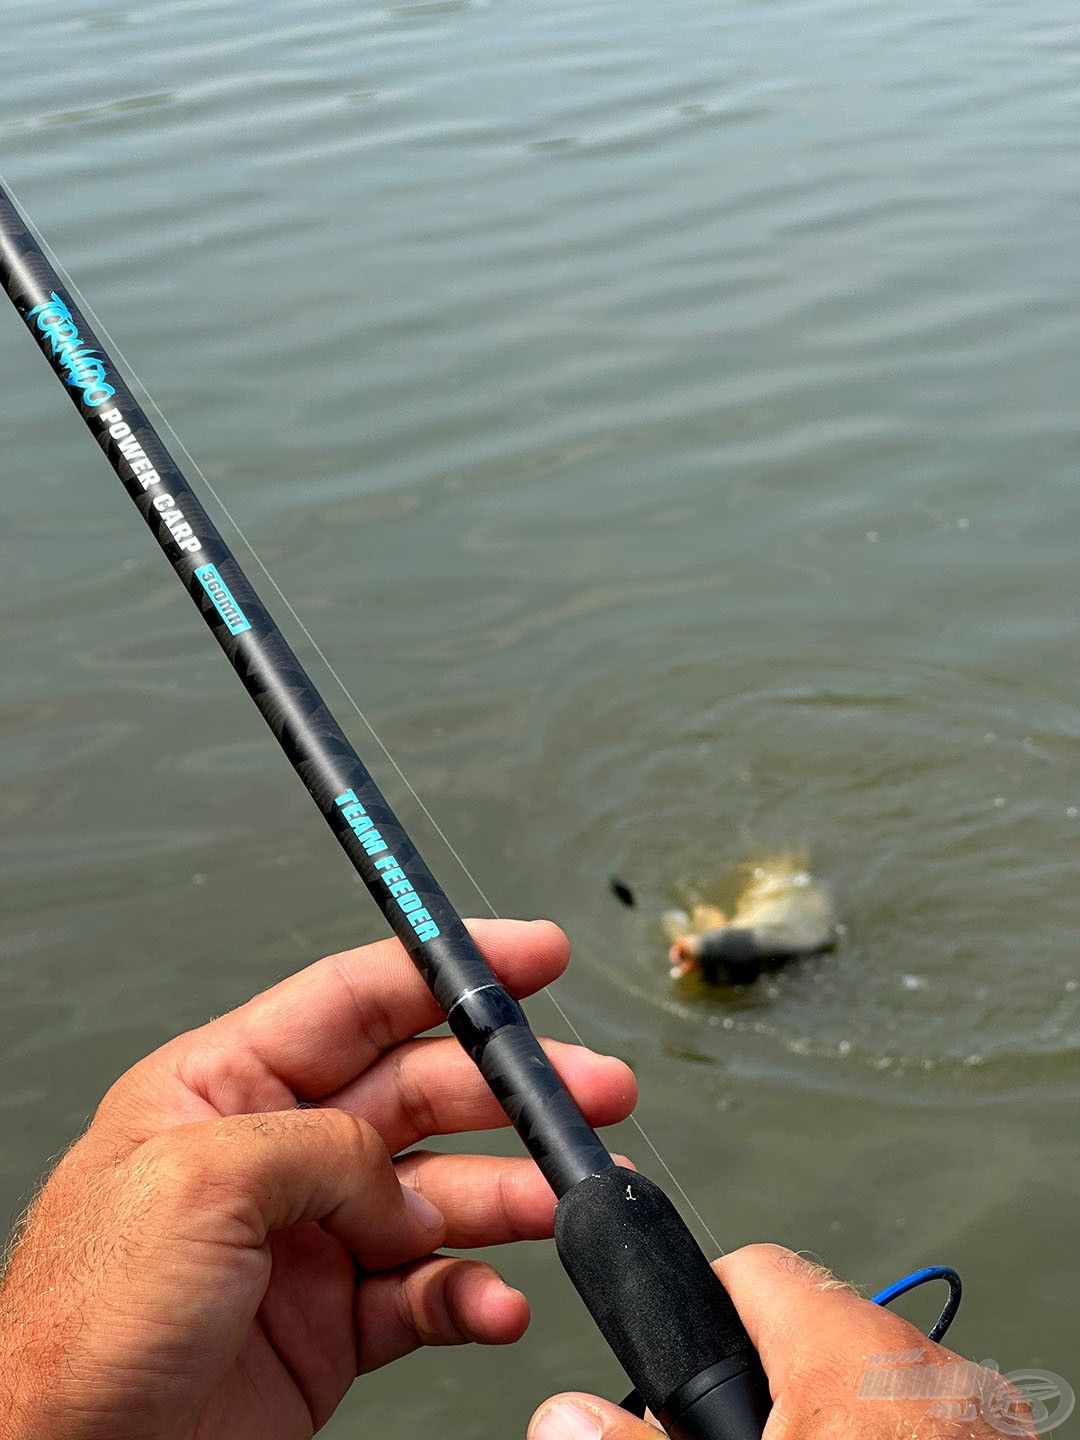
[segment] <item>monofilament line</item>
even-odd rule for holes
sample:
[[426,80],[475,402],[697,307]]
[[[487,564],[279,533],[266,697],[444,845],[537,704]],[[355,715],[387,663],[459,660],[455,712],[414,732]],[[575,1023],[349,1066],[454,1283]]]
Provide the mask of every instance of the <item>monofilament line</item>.
[[[235,517],[157,403],[149,389],[116,342],[6,180],[0,177],[0,184],[15,201],[22,213],[24,221],[86,315],[120,361],[126,373],[200,481],[202,485],[256,564],[326,670],[444,846],[493,918],[501,917],[462,856],[452,843],[383,740],[324,651],[284,592]],[[630,1116],[632,1123],[698,1222],[717,1252],[721,1253],[719,1242],[660,1152],[636,1117]],[[543,991],[574,1037],[583,1047],[586,1043],[564,1008],[548,986]]]

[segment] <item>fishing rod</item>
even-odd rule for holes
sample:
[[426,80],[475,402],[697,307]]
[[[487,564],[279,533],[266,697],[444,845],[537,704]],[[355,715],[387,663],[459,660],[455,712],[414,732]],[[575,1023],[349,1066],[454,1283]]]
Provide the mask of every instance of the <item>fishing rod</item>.
[[658,1416],[674,1440],[759,1440],[769,1411],[768,1387],[759,1359],[730,1298],[672,1203],[659,1187],[638,1173],[617,1165],[578,1108],[532,1031],[520,1006],[501,985],[176,463],[9,197],[0,188],[0,279],[13,304],[78,410],[360,878],[440,1005],[451,1030],[476,1065],[556,1196],[555,1239],[561,1262],[643,1402]]

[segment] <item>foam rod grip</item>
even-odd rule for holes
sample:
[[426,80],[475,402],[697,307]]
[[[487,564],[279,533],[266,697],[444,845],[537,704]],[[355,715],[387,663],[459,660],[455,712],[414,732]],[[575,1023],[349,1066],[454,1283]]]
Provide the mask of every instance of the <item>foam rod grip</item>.
[[769,1411],[768,1385],[756,1353],[733,1304],[681,1217],[665,1194],[644,1176],[621,1167],[612,1167],[578,1183],[560,1199],[555,1216],[555,1238],[560,1259],[602,1333],[646,1404],[676,1440],[760,1440]]

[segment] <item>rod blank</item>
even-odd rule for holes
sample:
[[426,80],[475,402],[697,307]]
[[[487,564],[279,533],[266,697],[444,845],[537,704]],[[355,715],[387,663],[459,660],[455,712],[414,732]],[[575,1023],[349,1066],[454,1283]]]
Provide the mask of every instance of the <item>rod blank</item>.
[[415,964],[557,1196],[614,1163],[543,1052],[519,1006],[502,987],[404,829],[109,356],[9,198],[0,189],[0,282],[133,501],[357,873]]
[[348,858],[446,1014],[451,1029],[473,1060],[560,1201],[555,1218],[563,1264],[634,1383],[652,1400],[674,1440],[759,1440],[768,1410],[768,1391],[760,1363],[732,1304],[666,1196],[630,1171],[618,1170],[545,1055],[519,1007],[494,974],[168,451],[8,197],[0,189],[0,281],[133,501]]

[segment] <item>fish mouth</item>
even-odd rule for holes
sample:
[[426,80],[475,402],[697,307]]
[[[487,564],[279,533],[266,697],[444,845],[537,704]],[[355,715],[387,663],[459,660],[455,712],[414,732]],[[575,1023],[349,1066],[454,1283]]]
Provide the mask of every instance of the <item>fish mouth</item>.
[[681,979],[692,973],[698,968],[697,951],[697,945],[690,936],[676,940],[671,946],[669,952],[670,976],[674,979]]

